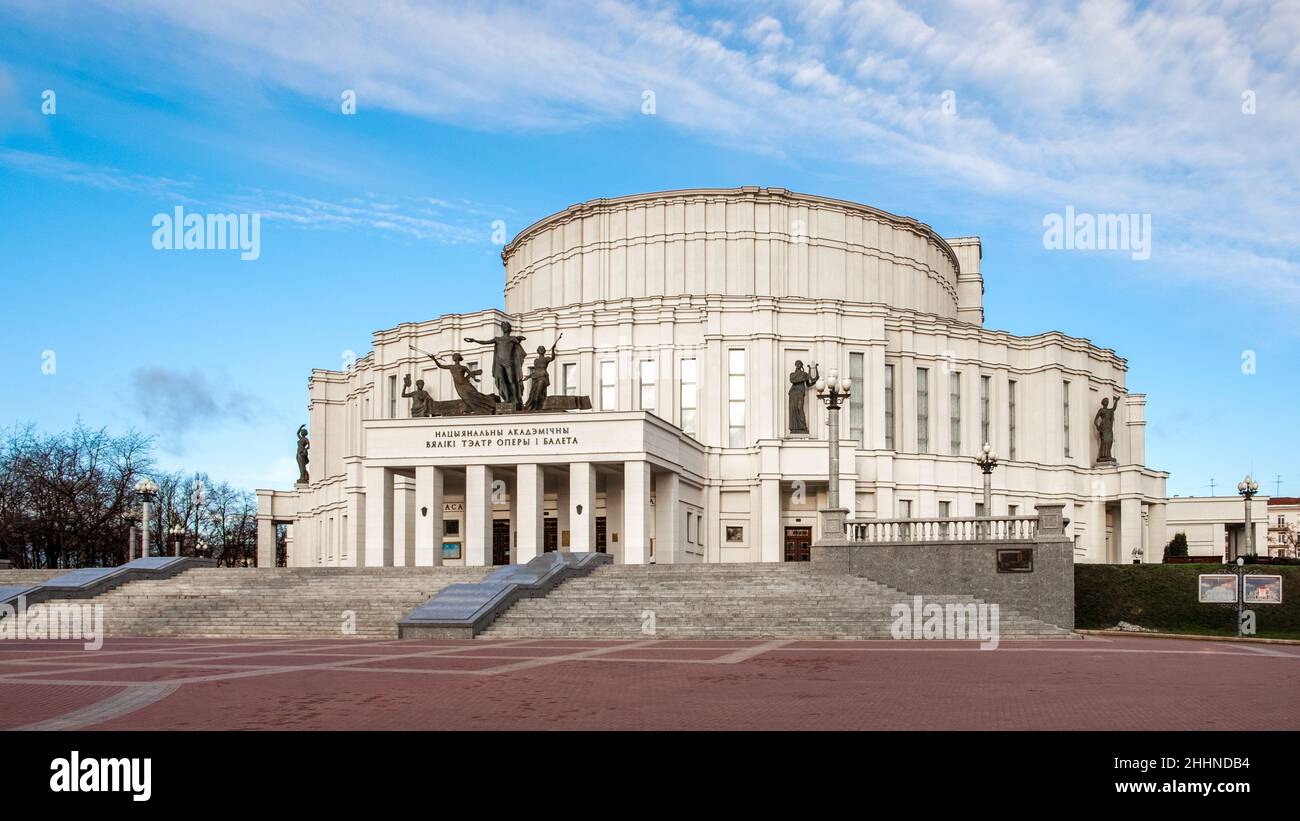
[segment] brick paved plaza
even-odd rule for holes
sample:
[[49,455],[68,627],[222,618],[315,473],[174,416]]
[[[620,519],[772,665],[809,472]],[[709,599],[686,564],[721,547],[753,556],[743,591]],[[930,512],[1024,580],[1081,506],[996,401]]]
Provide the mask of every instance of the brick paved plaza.
[[[1090,637],[1083,640],[1005,642],[994,652],[957,642],[675,641],[516,640],[494,641],[109,639],[101,650],[90,652],[70,642],[0,642],[0,729],[1142,729],[1300,729],[1300,646],[1120,637]],[[1251,710],[1224,710],[1248,694]]]

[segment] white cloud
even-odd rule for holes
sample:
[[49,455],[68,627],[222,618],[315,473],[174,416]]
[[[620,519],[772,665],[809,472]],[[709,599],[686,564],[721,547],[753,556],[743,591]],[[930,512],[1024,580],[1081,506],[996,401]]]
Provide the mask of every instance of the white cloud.
[[[1051,211],[1068,204],[1093,212],[1150,212],[1165,247],[1208,248],[1217,264],[1193,275],[1236,286],[1245,272],[1267,271],[1276,297],[1294,298],[1297,254],[1293,216],[1300,211],[1300,154],[1292,148],[1300,126],[1300,15],[1295,3],[1143,3],[1091,0],[1065,5],[1006,0],[903,4],[889,0],[779,4],[757,20],[743,3],[688,13],[665,3],[638,6],[621,0],[529,6],[491,2],[451,6],[396,2],[358,9],[351,4],[268,4],[260,0],[233,0],[220,6],[155,0],[111,0],[104,5],[128,15],[124,27],[162,20],[177,60],[209,62],[332,104],[343,87],[357,90],[358,104],[486,130],[561,130],[638,116],[642,89],[655,90],[660,118],[704,140],[756,152],[799,152],[801,160],[865,163],[900,170],[962,195]],[[941,92],[956,91],[957,118],[939,111]],[[1241,93],[1256,93],[1257,114],[1242,114]],[[324,209],[321,220],[378,219]],[[433,227],[385,220],[387,230],[422,231]]]

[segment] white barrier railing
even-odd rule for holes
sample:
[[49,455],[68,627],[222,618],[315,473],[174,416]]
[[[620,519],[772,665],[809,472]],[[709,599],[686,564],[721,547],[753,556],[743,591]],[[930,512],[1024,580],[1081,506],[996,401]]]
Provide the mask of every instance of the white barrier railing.
[[853,542],[875,543],[1017,541],[1031,540],[1036,536],[1039,520],[1039,516],[1008,516],[1006,517],[902,519],[876,520],[848,520],[845,524],[847,538]]

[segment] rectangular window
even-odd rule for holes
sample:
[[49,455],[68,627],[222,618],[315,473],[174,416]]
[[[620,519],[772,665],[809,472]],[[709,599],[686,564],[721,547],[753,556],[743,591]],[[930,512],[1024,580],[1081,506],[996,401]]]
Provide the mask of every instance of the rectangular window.
[[1017,516],[1018,512],[1018,505],[1010,504],[1012,505],[1008,505],[1008,511],[1007,515],[1011,517]]
[[388,375],[389,395],[389,418],[397,418],[398,394],[397,379],[396,375]]
[[978,502],[976,505],[976,517],[983,517],[986,515],[985,510],[985,506],[983,502]]
[[562,389],[563,395],[570,396],[576,396],[578,393],[578,367],[577,363],[564,363],[562,373]]
[[729,349],[728,354],[728,447],[744,447],[746,443],[746,353],[744,349]]
[[865,382],[864,375],[864,355],[860,353],[850,353],[850,376],[852,387],[850,398],[850,437],[861,446],[865,446],[864,433]]
[[692,436],[697,434],[698,385],[697,363],[695,358],[685,358],[680,361],[680,385],[681,427],[683,431]]
[[1016,445],[1017,441],[1016,428],[1016,394],[1017,382],[1013,380],[1008,382],[1008,412],[1009,428],[1008,459],[1012,460],[1016,460]]
[[601,361],[600,366],[600,410],[612,411],[617,409],[617,398],[616,377],[617,369],[615,361]]
[[928,369],[922,368],[916,368],[916,395],[917,451],[921,453],[929,453],[929,408]]
[[1068,459],[1071,455],[1070,408],[1070,382],[1064,379],[1062,383],[1063,395],[1063,403],[1062,407],[1063,417],[1063,439],[1064,445],[1063,449],[1064,457]]
[[951,518],[951,501],[939,501],[939,518]]
[[895,420],[894,377],[895,369],[893,365],[886,365],[884,377],[884,406],[885,428],[885,449],[894,449],[895,435]]
[[640,410],[653,412],[656,408],[656,390],[657,366],[655,360],[642,360],[639,364],[640,392]]
[[733,544],[740,544],[744,542],[744,527],[729,525],[725,527],[726,541]]
[[[898,500],[898,519],[912,519],[912,500]],[[904,523],[898,527],[898,536],[902,539],[909,539],[911,536],[911,524]]]
[[961,373],[953,371],[950,375],[949,413],[950,417],[950,455],[957,456],[961,451]]
[[991,396],[991,376],[980,376],[980,383],[981,441],[976,445],[981,448],[983,444],[991,444],[990,402]]

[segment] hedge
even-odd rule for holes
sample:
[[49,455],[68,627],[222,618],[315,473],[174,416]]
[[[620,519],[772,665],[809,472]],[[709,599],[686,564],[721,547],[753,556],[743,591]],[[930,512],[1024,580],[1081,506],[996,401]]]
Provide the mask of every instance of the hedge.
[[[1236,605],[1199,603],[1197,576],[1203,573],[1230,572],[1223,565],[1147,564],[1112,565],[1104,564],[1076,564],[1075,569],[1076,628],[1085,629],[1112,629],[1121,621],[1163,632],[1236,635]],[[1246,605],[1256,613],[1257,636],[1263,637],[1300,638],[1300,566],[1257,565],[1246,567],[1247,572],[1283,576],[1283,605]]]

